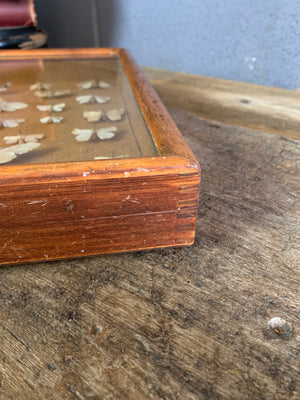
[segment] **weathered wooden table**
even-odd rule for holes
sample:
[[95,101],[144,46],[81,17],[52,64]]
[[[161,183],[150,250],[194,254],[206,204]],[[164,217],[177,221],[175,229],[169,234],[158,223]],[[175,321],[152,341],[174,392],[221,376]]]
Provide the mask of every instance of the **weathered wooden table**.
[[[185,400],[204,399],[295,400],[300,398],[299,383],[299,205],[296,198],[299,181],[300,93],[273,89],[145,68],[146,73],[171,113],[202,166],[202,179],[195,246],[190,247],[29,265],[0,268],[0,399],[68,399],[91,400],[152,399]],[[273,317],[283,317],[293,329],[292,336],[274,332],[266,323]]]

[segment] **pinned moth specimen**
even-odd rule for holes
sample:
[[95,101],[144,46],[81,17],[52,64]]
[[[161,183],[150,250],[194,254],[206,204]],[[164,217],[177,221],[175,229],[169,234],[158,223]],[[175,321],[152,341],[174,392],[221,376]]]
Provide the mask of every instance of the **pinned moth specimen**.
[[30,88],[31,91],[40,90],[50,90],[52,86],[52,84],[39,82],[35,82],[37,83],[31,85]]
[[3,84],[0,86],[0,92],[5,91],[6,91],[9,86],[11,86],[11,82],[7,82]]
[[63,111],[66,105],[66,103],[58,103],[60,104],[50,105],[37,105],[36,107],[39,111],[48,112],[59,112]]
[[63,117],[61,116],[48,116],[41,118],[40,121],[42,124],[53,123],[57,124],[61,122],[63,119]]
[[112,99],[109,97],[94,95],[84,95],[82,96],[78,96],[76,97],[76,101],[80,104],[99,103],[107,103]]
[[100,87],[102,89],[109,88],[112,86],[108,83],[103,81],[99,81],[98,84],[95,80],[91,80],[89,81],[81,82],[77,84],[77,87],[81,90],[86,90]]
[[73,129],[72,134],[76,135],[76,140],[80,142],[87,141],[98,137],[98,139],[102,140],[114,138],[116,130],[118,129],[114,126],[110,126],[112,127],[102,128],[97,130],[93,129]]
[[0,113],[1,111],[6,112],[13,112],[17,110],[23,109],[28,107],[28,104],[21,102],[7,102],[3,100],[0,97]]
[[62,97],[70,94],[72,92],[68,89],[64,90],[57,91],[45,90],[38,90],[34,92],[34,95],[41,98],[49,98]]
[[24,123],[25,121],[25,119],[14,119],[8,120],[0,119],[0,127],[6,127],[10,128],[19,126],[20,123]]
[[97,87],[96,81],[94,80],[89,80],[91,81],[87,81],[81,82],[76,85],[80,90],[84,90],[91,89]]
[[107,119],[110,121],[114,122],[119,121],[122,119],[125,112],[124,109],[120,108],[121,109],[113,109],[106,112],[100,111],[86,111],[83,113],[83,117],[89,122],[98,122],[102,119]]
[[11,136],[6,136],[2,139],[9,145],[18,144],[33,143],[37,143],[39,139],[40,140],[43,139],[44,135],[42,134],[37,134],[27,135],[19,134],[21,135]]
[[27,153],[39,147],[42,144],[35,142],[28,142],[20,144],[19,144],[0,149],[0,164],[3,164],[11,161],[15,159],[19,155]]

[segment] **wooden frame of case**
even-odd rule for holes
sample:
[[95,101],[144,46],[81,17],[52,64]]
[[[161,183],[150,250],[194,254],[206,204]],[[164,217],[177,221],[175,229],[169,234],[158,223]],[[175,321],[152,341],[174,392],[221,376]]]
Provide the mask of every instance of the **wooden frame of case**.
[[[0,60],[16,60],[32,58],[83,58],[117,55],[133,91],[158,152],[158,156],[126,159],[117,159],[77,162],[17,165],[0,167],[0,264],[40,261],[116,252],[131,251],[161,247],[191,245],[194,240],[198,193],[200,180],[200,168],[191,151],[157,95],[129,53],[123,49],[47,49],[16,51],[1,51]],[[71,203],[77,213],[69,212]],[[129,196],[135,201],[124,201]],[[84,213],[85,219],[79,218]]]

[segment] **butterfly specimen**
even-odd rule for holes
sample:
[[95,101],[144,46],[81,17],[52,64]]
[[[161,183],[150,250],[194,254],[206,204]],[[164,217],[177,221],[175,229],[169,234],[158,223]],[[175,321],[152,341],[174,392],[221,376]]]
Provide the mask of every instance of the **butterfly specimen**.
[[34,142],[28,142],[20,144],[0,149],[0,164],[3,164],[9,162],[13,160],[19,155],[27,153],[35,149],[40,146],[40,143]]
[[3,139],[6,143],[7,144],[11,145],[16,144],[35,143],[39,142],[37,141],[43,139],[44,135],[42,134],[37,134],[27,135],[19,134],[21,135],[11,136],[5,136]]
[[66,103],[58,103],[60,104],[50,105],[38,105],[36,106],[39,111],[50,112],[59,112],[63,111],[66,105]]
[[20,123],[24,123],[25,121],[25,119],[12,119],[10,120],[0,119],[0,127],[6,127],[10,128],[19,126]]
[[0,97],[0,113],[1,111],[6,112],[13,112],[20,109],[24,109],[24,108],[28,107],[28,104],[20,102],[7,102],[3,100]]
[[88,141],[91,139],[97,138],[101,140],[110,139],[114,137],[117,130],[118,129],[114,126],[110,126],[112,127],[102,128],[97,130],[93,129],[73,129],[72,134],[76,135],[76,140],[80,142],[84,141]]
[[38,90],[34,92],[34,95],[41,98],[49,98],[62,97],[70,94],[71,92],[71,91],[67,89],[65,90],[56,91],[46,90]]
[[109,119],[107,120],[114,122],[119,121],[123,118],[124,112],[125,114],[124,109],[120,108],[121,109],[113,109],[106,112],[100,111],[86,111],[83,113],[83,117],[89,122],[98,122],[102,119]]
[[36,82],[36,83],[31,85],[30,88],[31,91],[38,90],[50,90],[52,86],[52,84],[49,84],[40,82]]
[[81,90],[86,90],[94,88],[98,88],[98,87],[103,89],[108,88],[109,88],[112,86],[108,83],[103,81],[99,81],[98,84],[95,80],[91,80],[89,81],[81,82],[77,84],[77,87]]
[[3,84],[0,86],[0,92],[5,91],[6,91],[9,86],[11,86],[11,82],[7,82]]
[[42,124],[53,123],[57,124],[61,122],[63,119],[63,117],[61,116],[48,116],[41,118],[40,121]]
[[85,95],[83,96],[78,96],[76,97],[76,101],[80,104],[97,103],[107,103],[112,99],[109,97],[93,95]]

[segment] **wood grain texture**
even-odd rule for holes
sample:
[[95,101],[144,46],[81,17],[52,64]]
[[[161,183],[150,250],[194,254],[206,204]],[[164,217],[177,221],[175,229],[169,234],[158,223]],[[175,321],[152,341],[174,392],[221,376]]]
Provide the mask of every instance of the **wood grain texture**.
[[[148,248],[192,244],[194,240],[199,178],[197,171],[189,165],[187,159],[185,168],[182,158],[176,157],[158,158],[157,163],[151,156],[144,165],[140,160],[112,160],[101,168],[101,164],[77,163],[73,166],[72,177],[64,171],[70,171],[70,164],[58,165],[50,175],[48,165],[36,166],[33,174],[24,178],[22,167],[5,167],[1,182],[0,205],[0,241],[1,245],[0,260],[2,264],[51,259],[67,258],[94,254],[136,250]],[[20,171],[21,176],[16,175],[16,171]]]
[[[298,400],[299,394],[299,205],[297,194],[299,187],[299,142],[277,135],[206,121],[181,111],[171,111],[172,116],[203,167],[195,246],[190,247],[95,257],[77,260],[34,264],[0,268],[0,399],[133,400],[137,399],[198,400]],[[288,341],[268,328],[267,321],[274,316],[281,316],[292,325],[293,335]]]
[[300,99],[300,92],[283,89],[274,88],[195,75],[144,67],[143,70],[165,105],[192,113],[200,117],[238,126],[246,126],[256,129],[274,133],[295,139],[300,139],[300,131],[299,127],[300,117],[299,103]]
[[[21,60],[38,61],[61,58],[68,59],[95,58],[101,60],[118,56],[121,64],[135,95],[131,102],[137,102],[146,121],[149,146],[139,145],[141,156],[135,154],[124,159],[82,161],[81,157],[77,162],[71,145],[65,142],[63,147],[75,157],[75,161],[68,162],[69,158],[62,162],[51,161],[47,158],[35,164],[8,165],[0,167],[0,264],[4,264],[74,257],[114,252],[148,249],[158,247],[190,245],[194,242],[198,191],[200,180],[200,170],[194,156],[188,147],[178,129],[149,83],[127,51],[120,49],[91,49],[59,50],[39,49],[19,52],[15,51],[5,51],[0,54],[0,61],[8,61],[17,63]],[[141,130],[140,124],[133,124],[133,130]],[[64,73],[71,75],[68,69]],[[127,148],[124,143],[119,145],[123,147]],[[141,135],[140,140],[146,142]]]

